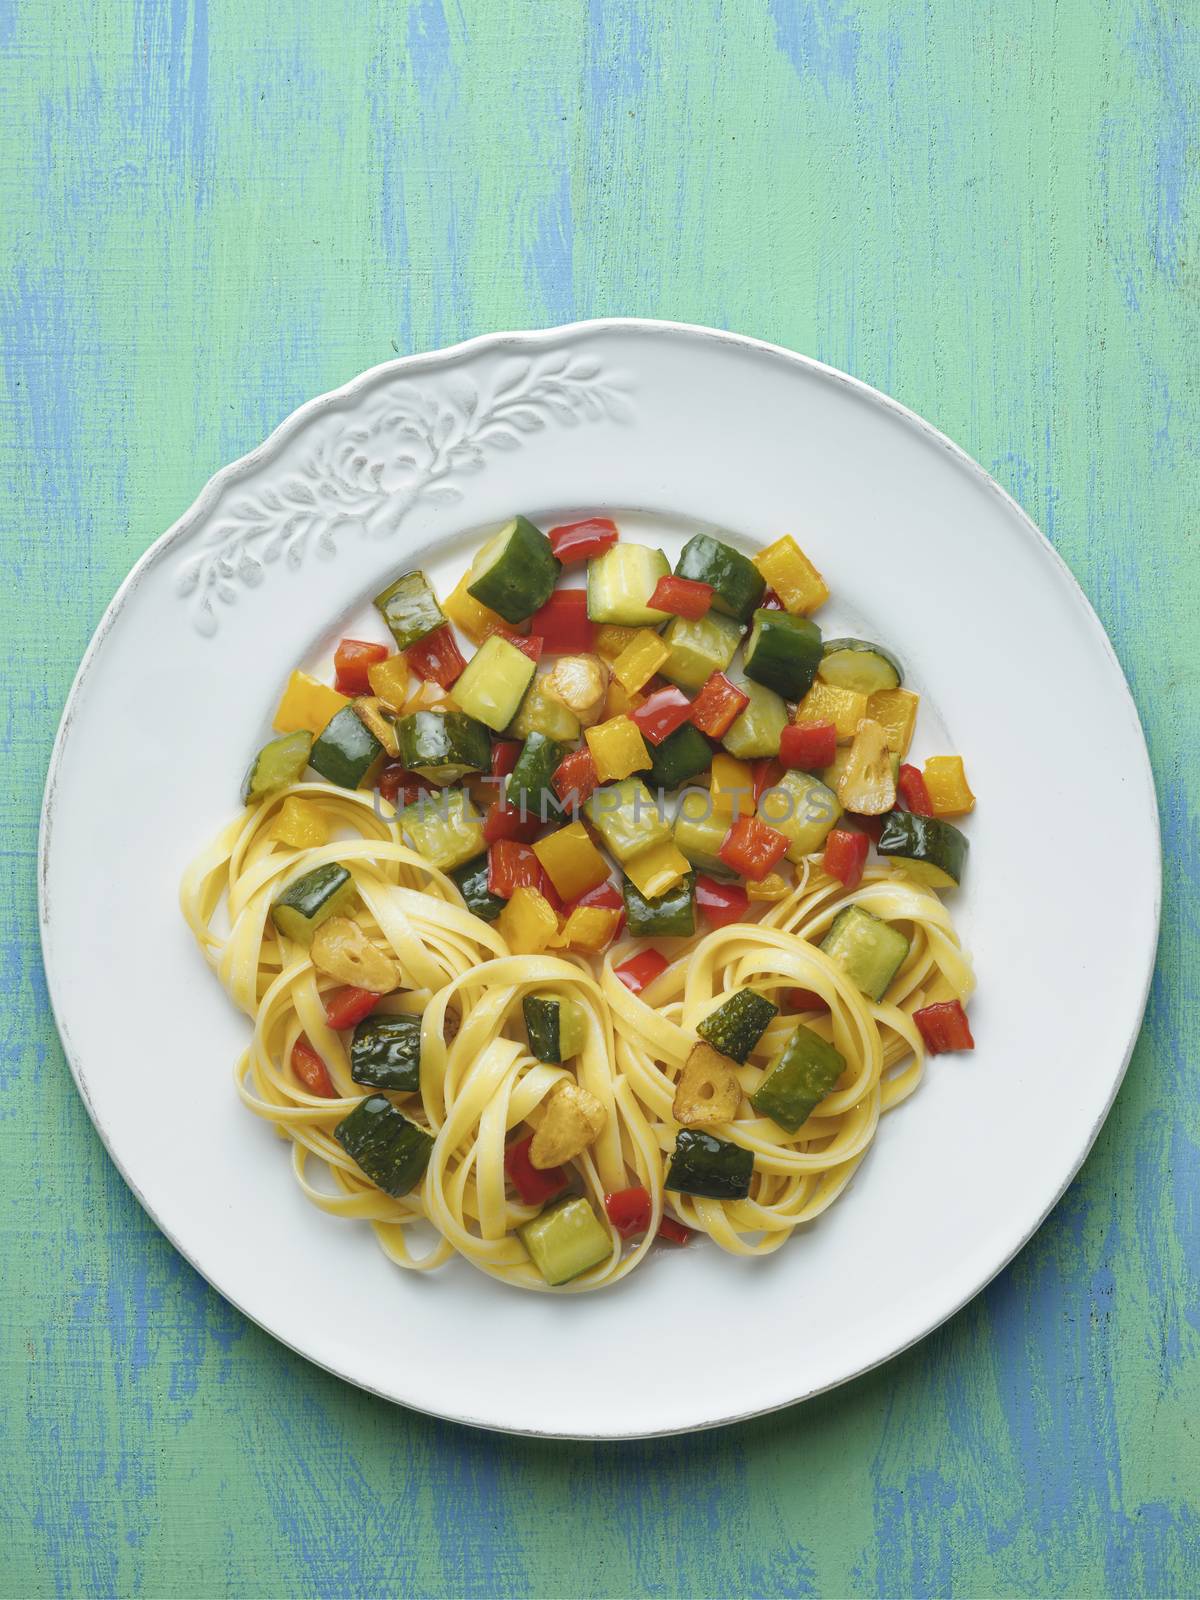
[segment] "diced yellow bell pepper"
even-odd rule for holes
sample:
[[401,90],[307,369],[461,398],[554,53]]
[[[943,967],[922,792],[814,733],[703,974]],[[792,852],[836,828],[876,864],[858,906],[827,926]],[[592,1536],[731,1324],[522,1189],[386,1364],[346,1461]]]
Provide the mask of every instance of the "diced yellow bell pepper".
[[284,733],[306,730],[316,736],[321,733],[335,714],[351,702],[348,698],[304,672],[297,670],[292,673],[274,716],[273,727],[278,733]]
[[793,720],[798,724],[805,723],[834,722],[836,729],[838,742],[848,742],[853,739],[859,722],[868,716],[868,696],[863,693],[825,683],[817,678],[798,706]]
[[600,783],[626,778],[651,766],[651,759],[641,732],[627,716],[619,715],[584,731]]
[[603,659],[611,664],[617,659],[629,643],[646,630],[632,627],[610,624],[603,624],[596,627],[594,638],[594,649]]
[[774,872],[759,881],[749,880],[746,884],[747,897],[752,901],[777,902],[787,897],[793,887],[781,874]]
[[515,631],[495,612],[483,605],[466,591],[470,576],[469,570],[462,578],[452,593],[442,604],[442,609],[449,621],[457,625],[474,644],[479,645],[496,632],[510,637]]
[[614,678],[610,678],[607,688],[603,714],[607,720],[626,715],[644,704],[645,697],[639,693],[630,693]]
[[639,629],[612,664],[613,677],[631,694],[643,688],[670,656],[670,648],[659,634],[649,629]]
[[975,805],[975,797],[968,784],[962,759],[958,756],[937,756],[926,759],[923,775],[930,801],[937,816],[959,816],[971,812]]
[[920,696],[905,689],[879,690],[867,698],[867,717],[881,725],[885,730],[889,749],[902,758],[907,754],[914,731]]
[[558,919],[555,912],[538,890],[524,886],[516,889],[501,913],[497,925],[500,933],[513,954],[536,954],[548,949],[558,934]]
[[725,752],[716,752],[712,761],[710,789],[713,813],[732,817],[753,815],[755,809],[753,772],[750,764],[739,760]]
[[270,830],[270,837],[298,849],[315,848],[329,841],[330,829],[323,812],[315,805],[294,795],[286,798],[278,813]]
[[640,852],[622,865],[625,875],[645,898],[659,897],[681,880],[691,871],[691,864],[670,839]]
[[406,656],[402,653],[396,653],[369,667],[368,677],[373,695],[382,700],[394,710],[400,711],[408,697],[411,675]]
[[559,895],[566,901],[574,901],[605,881],[609,875],[609,867],[581,822],[576,821],[537,841],[533,846],[534,852]]
[[447,710],[453,709],[452,699],[440,685],[432,681],[422,681],[414,693],[407,698],[401,710],[405,715],[424,710],[442,709]]
[[609,908],[596,906],[579,906],[572,911],[555,943],[557,947],[570,948],[587,953],[598,954],[607,948],[615,934],[621,916],[620,912]]
[[821,606],[829,597],[829,591],[821,575],[801,550],[792,536],[785,535],[755,555],[752,560],[762,576],[779,597],[787,611],[792,614],[807,615]]

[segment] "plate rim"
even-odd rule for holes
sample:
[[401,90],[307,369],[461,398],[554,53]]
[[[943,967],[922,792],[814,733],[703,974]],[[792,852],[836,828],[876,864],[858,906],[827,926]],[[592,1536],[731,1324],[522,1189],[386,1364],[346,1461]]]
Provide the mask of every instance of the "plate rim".
[[[602,317],[543,327],[484,333],[452,345],[392,358],[367,368],[342,385],[312,397],[288,413],[257,446],[213,472],[188,508],[144,550],[114,593],[93,632],[68,690],[51,750],[40,813],[37,846],[37,906],[39,941],[49,1006],[71,1076],[100,1142],[129,1190],[162,1235],[214,1291],[271,1338],[320,1369],[384,1401],[434,1418],[504,1435],[552,1440],[617,1441],[678,1436],[729,1426],[788,1409],[863,1377],[919,1344],[969,1305],[1024,1249],[1062,1199],[1091,1152],[1124,1081],[1144,1020],[1161,937],[1163,856],[1157,790],[1144,728],[1126,675],[1106,629],[1065,559],[1015,498],[969,453],[917,412],[867,382],[808,355],[753,336],[682,321],[632,317]],[[969,1292],[888,1353],[835,1379],[778,1402],[678,1427],[616,1432],[582,1432],[514,1427],[471,1416],[442,1412],[410,1399],[401,1400],[317,1358],[262,1321],[225,1290],[161,1220],[118,1156],[90,1095],[86,1071],[73,1046],[56,998],[51,959],[52,913],[48,885],[60,764],[83,688],[102,645],[148,571],[189,534],[229,485],[271,460],[313,419],[355,398],[382,378],[449,366],[479,354],[610,331],[697,339],[767,356],[841,386],[861,400],[880,407],[947,453],[979,486],[998,498],[1026,539],[1050,557],[1087,630],[1107,654],[1123,692],[1122,707],[1140,746],[1140,799],[1148,808],[1155,865],[1151,912],[1152,938],[1148,940],[1138,1006],[1110,1091],[1063,1180],[1028,1230]]]

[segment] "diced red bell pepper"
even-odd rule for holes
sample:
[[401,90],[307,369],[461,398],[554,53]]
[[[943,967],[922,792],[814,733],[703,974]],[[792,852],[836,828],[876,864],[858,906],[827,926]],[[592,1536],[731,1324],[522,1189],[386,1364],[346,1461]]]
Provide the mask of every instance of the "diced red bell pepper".
[[492,751],[491,776],[498,778],[503,777],[511,773],[519,757],[522,747],[521,742],[513,740],[501,740],[494,743]]
[[377,781],[377,788],[382,797],[398,808],[412,803],[423,793],[428,791],[428,785],[418,776],[406,770],[401,763],[390,763],[383,768]]
[[621,893],[611,880],[607,880],[571,903],[571,909],[594,907],[605,909],[623,911],[624,903]]
[[291,1054],[292,1070],[304,1088],[313,1095],[328,1098],[336,1098],[337,1094],[331,1080],[325,1063],[313,1048],[305,1035],[301,1034],[294,1043]]
[[854,813],[854,820],[858,829],[863,832],[873,841],[878,841],[888,814],[870,815]]
[[647,949],[613,969],[616,975],[633,994],[637,995],[664,971],[670,963],[655,949]]
[[465,670],[466,662],[459,649],[449,624],[435,629],[407,649],[405,653],[411,670],[423,681],[435,682],[448,689]]
[[837,727],[832,721],[801,724],[789,724],[781,732],[779,759],[785,768],[812,772],[833,764],[837,751]]
[[749,698],[722,673],[714,672],[706,682],[692,705],[691,720],[698,730],[714,739],[721,739],[749,703]]
[[646,603],[652,609],[689,619],[703,618],[712,607],[713,587],[707,583],[673,576],[665,576],[659,579],[654,590]]
[[543,1204],[559,1195],[568,1185],[568,1176],[562,1167],[539,1169],[532,1165],[529,1154],[533,1134],[507,1145],[504,1156],[504,1170],[522,1202],[529,1205]]
[[758,881],[768,876],[787,852],[789,841],[785,835],[770,827],[755,816],[742,816],[734,823],[718,851],[719,856],[730,868],[751,881]]
[[931,1054],[974,1049],[974,1042],[964,1008],[958,1000],[936,1004],[914,1011],[913,1016]]
[[651,1214],[651,1198],[647,1189],[641,1185],[606,1194],[604,1200],[607,1215],[614,1228],[625,1239],[645,1232],[649,1226]]
[[922,771],[912,764],[901,764],[899,771],[897,789],[899,797],[909,812],[922,816],[930,817],[935,814]]
[[369,667],[385,660],[392,653],[387,645],[347,638],[343,638],[338,645],[334,657],[336,679],[335,686],[338,692],[350,696],[367,695],[371,693],[368,675]]
[[747,919],[749,906],[749,895],[740,885],[723,883],[703,875],[698,875],[695,884],[695,897],[697,905],[712,928],[718,928]]
[[693,1235],[692,1231],[673,1218],[664,1215],[660,1222],[657,1238],[665,1240],[678,1246],[687,1246]]
[[322,998],[329,1027],[339,1030],[350,1028],[371,1013],[381,998],[382,994],[351,986],[344,986],[329,992]]
[[618,540],[619,534],[615,523],[605,518],[594,518],[550,529],[548,536],[554,556],[564,564],[592,558],[605,552]]
[[587,617],[587,595],[584,589],[564,589],[555,591],[547,602],[531,619],[531,634],[543,638],[545,651],[551,654],[572,654],[587,653],[593,650],[595,626]]
[[539,662],[546,644],[543,637],[537,634],[529,635],[512,635],[510,642],[523,653],[535,662]]
[[827,836],[822,864],[826,873],[842,882],[847,890],[853,890],[861,881],[871,842],[865,833],[836,827]]
[[775,610],[781,610],[785,609],[779,596],[773,589],[768,588],[759,604],[758,609]]
[[492,845],[498,841],[519,841],[525,844],[531,843],[541,830],[542,822],[536,812],[522,812],[520,807],[509,804],[507,800],[501,797],[493,801],[484,816],[483,831],[485,842]]
[[691,701],[676,687],[668,687],[654,692],[639,706],[629,713],[630,718],[649,743],[658,745],[690,719],[692,707]]
[[491,843],[488,852],[489,863],[488,886],[491,893],[508,900],[518,887],[540,888],[541,866],[529,844],[510,839],[500,839]]
[[752,784],[754,800],[758,801],[766,790],[774,786],[782,774],[782,767],[775,757],[767,757],[752,762]]
[[575,805],[581,806],[592,794],[599,782],[594,760],[589,749],[585,746],[567,755],[559,764],[552,777],[552,784],[558,799],[565,804],[573,796]]
[[828,1012],[830,1008],[828,1004],[817,992],[802,988],[791,988],[785,991],[784,1000],[785,1007],[790,1011],[803,1012]]

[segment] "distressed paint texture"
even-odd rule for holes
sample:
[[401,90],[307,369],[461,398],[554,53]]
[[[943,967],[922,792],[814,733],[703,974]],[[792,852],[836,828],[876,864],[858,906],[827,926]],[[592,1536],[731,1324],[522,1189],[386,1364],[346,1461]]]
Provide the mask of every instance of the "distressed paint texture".
[[[0,1142],[4,1292],[0,1302],[0,1588],[6,1595],[1179,1595],[1200,1593],[1200,1193],[1198,716],[1198,108],[1200,17],[1194,5],[1141,0],[437,0],[0,0],[0,554],[6,655],[0,837],[12,887],[1,908]],[[110,1166],[70,1085],[48,1013],[34,925],[37,802],[57,716],[80,652],[126,568],[223,462],[253,446],[291,407],[382,359],[488,330],[609,313],[662,315],[740,329],[816,355],[894,393],[977,455],[1050,534],[1108,625],[1143,712],[1160,787],[1168,867],[1161,961],[1133,1068],[1093,1156],[1046,1228],[986,1293],[925,1345],[836,1395],[718,1436],[609,1448],[508,1442],[388,1409],[310,1368],[228,1310],[157,1235]]]

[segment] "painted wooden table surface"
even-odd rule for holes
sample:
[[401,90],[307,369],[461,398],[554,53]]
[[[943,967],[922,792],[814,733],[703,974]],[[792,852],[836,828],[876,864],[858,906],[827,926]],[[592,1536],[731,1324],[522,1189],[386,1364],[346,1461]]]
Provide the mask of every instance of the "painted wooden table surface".
[[[1197,167],[1200,12],[1180,0],[311,0],[0,0],[0,300],[5,766],[0,816],[11,889],[3,904],[4,1039],[0,1061],[3,1293],[0,1303],[0,1589],[6,1595],[1173,1595],[1200,1593],[1200,1133],[1197,774],[1200,428]],[[862,1381],[805,1407],[710,1436],[609,1448],[510,1442],[393,1410],[310,1368],[227,1308],[157,1234],[109,1163],[70,1084],[48,1011],[36,937],[33,854],[42,780],[61,703],[88,636],[128,566],[224,462],[251,447],[297,404],[382,359],[477,333],[612,313],[657,315],[739,329],[813,354],[893,393],[960,441],[1024,504],[1072,566],[1111,634],[1144,715],[1160,789],[1167,868],[1163,941],[1145,1029],[1116,1108],[1083,1172],[1036,1240],[978,1300],[926,1344]],[[1045,818],[1046,887],[1071,839],[1070,817]],[[787,1330],[747,1330],[746,1360],[765,1337],[786,1344]],[[126,972],[131,1002],[154,973]],[[1097,872],[1122,871],[1120,838]]]

